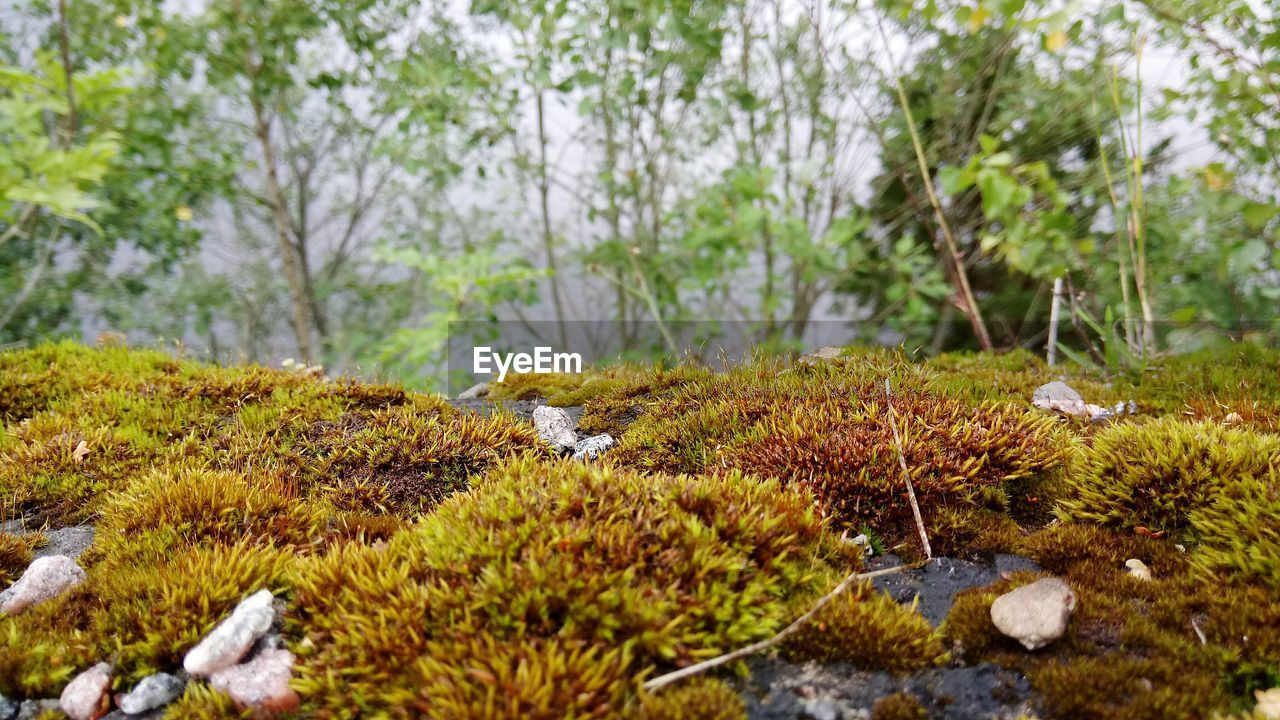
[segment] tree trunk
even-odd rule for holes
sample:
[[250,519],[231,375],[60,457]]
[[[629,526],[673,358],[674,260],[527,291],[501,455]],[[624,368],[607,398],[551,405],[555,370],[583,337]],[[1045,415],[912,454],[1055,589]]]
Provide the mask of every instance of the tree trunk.
[[303,362],[310,364],[317,359],[313,337],[315,323],[307,290],[308,285],[297,249],[290,238],[288,212],[278,178],[275,154],[270,135],[270,124],[260,100],[254,97],[251,102],[255,118],[256,134],[262,153],[268,202],[277,236],[285,277],[289,287],[293,322],[299,353]]

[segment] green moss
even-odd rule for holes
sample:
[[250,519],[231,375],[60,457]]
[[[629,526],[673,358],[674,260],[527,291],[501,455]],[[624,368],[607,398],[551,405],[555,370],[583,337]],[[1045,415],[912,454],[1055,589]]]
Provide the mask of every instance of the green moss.
[[218,623],[246,594],[261,588],[276,588],[293,555],[271,547],[236,544],[187,548],[175,551],[167,560],[135,565],[99,565],[90,569],[86,582],[66,594],[2,621],[0,636],[0,693],[22,697],[57,696],[71,675],[104,658],[114,658],[118,675],[132,682],[159,670],[171,671],[180,666],[182,656]]
[[490,382],[489,400],[529,400],[537,398],[551,398],[574,391],[581,387],[586,379],[586,375],[579,373],[510,373],[500,382]]
[[873,720],[925,720],[928,715],[926,710],[915,697],[905,693],[896,693],[879,699],[874,703],[871,716]]
[[[813,365],[762,360],[720,375],[696,366],[663,370],[621,365],[538,387],[550,403],[587,405],[580,429],[622,437],[603,462],[587,466],[552,458],[520,418],[461,414],[439,399],[396,388],[251,367],[212,368],[154,353],[63,344],[0,355],[0,411],[8,425],[0,449],[1,512],[51,524],[94,521],[99,539],[81,559],[89,578],[71,593],[0,623],[0,691],[12,697],[55,696],[75,673],[105,658],[116,662],[123,686],[154,670],[175,671],[183,654],[248,592],[267,587],[287,601],[285,636],[295,654],[304,717],[742,717],[742,704],[726,684],[709,677],[644,695],[642,680],[770,636],[803,612],[861,562],[857,549],[835,540],[832,531],[868,529],[910,556],[915,538],[885,404],[884,378],[893,383],[895,413],[935,551],[957,557],[1017,551],[1073,585],[1080,600],[1065,638],[1029,654],[992,627],[988,607],[998,594],[1038,576],[1024,572],[960,594],[942,629],[862,586],[837,599],[781,649],[792,658],[851,662],[865,668],[911,671],[940,661],[994,662],[1024,671],[1044,698],[1046,716],[1122,720],[1248,709],[1251,691],[1274,681],[1280,649],[1280,604],[1275,603],[1278,438],[1260,430],[1276,402],[1272,378],[1253,382],[1254,411],[1238,405],[1228,382],[1271,367],[1275,353],[1248,350],[1202,381],[1177,360],[1156,365],[1138,385],[1117,378],[1109,388],[1084,370],[1056,367],[1093,402],[1134,397],[1144,409],[1172,416],[1093,427],[1028,408],[1032,390],[1054,376],[1031,355],[950,356],[917,363],[897,352],[861,352]],[[238,717],[228,699],[196,684],[169,714],[176,717]],[[0,579],[12,579],[28,563],[33,538],[0,535]],[[1209,416],[1215,396],[1240,410],[1237,424],[1185,422],[1181,414]],[[1123,566],[1132,557],[1147,563],[1156,579],[1138,581]],[[1055,506],[1062,521],[1042,527]]]
[[1195,670],[1175,660],[1114,656],[1076,659],[1070,662],[1049,662],[1032,674],[1031,680],[1051,717],[1091,720],[1148,719],[1153,720],[1199,720],[1206,717],[1224,701],[1217,689],[1218,679],[1211,673]]
[[937,664],[945,654],[939,640],[926,619],[912,609],[899,604],[866,583],[854,587],[838,596],[820,610],[817,615],[784,643],[784,655],[794,660],[843,661],[864,669],[884,669],[894,671],[914,671]]
[[639,699],[638,708],[632,715],[636,720],[746,720],[747,712],[745,704],[739,695],[722,681],[714,678],[694,678],[676,686],[663,689],[656,694],[642,694]]
[[1141,528],[1169,535],[1193,547],[1195,568],[1206,574],[1225,577],[1236,574],[1280,584],[1280,536],[1277,532],[1280,503],[1280,436],[1208,422],[1184,422],[1174,418],[1164,418],[1145,423],[1121,424],[1100,432],[1076,457],[1058,508],[1061,517],[1128,529]]
[[600,391],[583,399],[580,394],[571,398],[575,401],[581,399],[585,402],[584,413],[579,424],[579,429],[590,434],[607,433],[619,438],[628,426],[645,411],[646,407],[662,397],[668,396],[680,387],[713,376],[709,370],[695,365],[684,365],[669,369],[656,369],[650,372],[636,372],[601,381],[595,388]]
[[168,720],[247,720],[253,717],[252,711],[239,710],[229,696],[203,683],[189,683],[182,696],[164,709],[163,719]]
[[44,537],[40,534],[29,534],[17,535],[0,531],[0,587],[6,587],[17,580],[25,570],[31,561],[33,551],[42,541]]
[[[308,711],[333,715],[354,704],[372,713],[391,707],[413,707],[426,714],[449,707],[451,717],[486,717],[487,688],[500,687],[513,699],[542,697],[547,683],[562,682],[583,692],[561,698],[565,717],[603,712],[632,688],[636,677],[705,659],[774,633],[790,620],[795,598],[811,597],[838,577],[830,562],[854,560],[826,533],[807,495],[734,475],[722,478],[645,476],[567,463],[540,465],[526,458],[502,465],[465,494],[447,499],[412,531],[395,536],[385,551],[347,545],[301,565],[296,582],[297,621],[315,644],[305,652],[299,684]],[[569,683],[574,667],[592,671]],[[522,711],[537,714],[536,704],[521,704]]]

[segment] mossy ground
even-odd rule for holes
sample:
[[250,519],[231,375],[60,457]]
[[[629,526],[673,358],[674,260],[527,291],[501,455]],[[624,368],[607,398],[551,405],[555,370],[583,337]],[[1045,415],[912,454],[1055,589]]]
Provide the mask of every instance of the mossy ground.
[[[1036,576],[1025,572],[962,595],[940,629],[864,585],[839,598],[778,651],[788,657],[906,673],[941,663],[997,662],[1027,672],[1045,718],[1185,718],[1248,710],[1253,691],[1280,682],[1280,353],[1244,347],[1154,364],[1139,378],[1104,378],[1077,368],[1055,373],[1029,354],[942,357],[920,363],[891,352],[862,352],[814,366],[767,359],[721,374],[690,365],[656,371],[630,365],[577,376],[510,377],[496,395],[586,406],[581,429],[615,434],[620,445],[590,467],[552,457],[526,423],[506,413],[482,418],[398,388],[253,367],[215,368],[149,351],[61,344],[0,354],[0,520],[19,515],[50,528],[93,522],[98,540],[81,559],[89,579],[73,592],[16,617],[0,617],[0,691],[11,697],[54,697],[74,673],[104,658],[116,662],[118,691],[151,672],[179,667],[182,655],[247,593],[265,586],[287,600],[286,639],[299,660],[295,681],[305,717],[528,717],[741,718],[745,711],[722,674],[645,694],[642,680],[770,636],[861,563],[859,553],[839,536],[865,531],[899,554],[918,554],[890,420],[896,425],[936,552],[960,557],[1020,552],[1074,585],[1081,600],[1067,637],[1039,653],[1025,653],[994,631],[987,611],[996,594]],[[1133,399],[1142,412],[1101,426],[1055,417],[1029,407],[1033,388],[1060,375],[1099,405]],[[170,717],[238,717],[227,698],[195,684],[169,712]],[[11,582],[29,561],[39,537],[0,533],[0,581]],[[875,717],[920,717],[913,699],[894,696],[875,707]],[[1141,558],[1156,577],[1147,583],[1126,574],[1126,559]]]

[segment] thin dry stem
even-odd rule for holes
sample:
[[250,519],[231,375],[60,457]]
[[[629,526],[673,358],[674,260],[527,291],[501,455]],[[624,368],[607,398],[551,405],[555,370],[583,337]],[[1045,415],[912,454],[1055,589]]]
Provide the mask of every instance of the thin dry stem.
[[925,555],[928,560],[932,559],[931,547],[927,535],[908,467],[906,463],[903,445],[896,424],[891,395],[890,380],[886,377],[885,382],[886,396],[888,403],[889,420],[898,455],[900,465],[908,492],[910,503]]

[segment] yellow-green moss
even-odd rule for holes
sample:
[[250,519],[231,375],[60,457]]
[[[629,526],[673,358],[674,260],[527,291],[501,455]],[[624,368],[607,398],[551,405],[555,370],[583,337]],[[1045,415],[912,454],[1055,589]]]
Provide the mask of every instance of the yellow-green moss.
[[575,694],[553,693],[565,717],[604,712],[631,691],[640,676],[705,659],[774,633],[789,621],[797,598],[811,597],[838,579],[837,567],[857,559],[826,533],[807,494],[735,475],[719,478],[646,476],[568,463],[540,464],[526,458],[502,465],[464,494],[448,499],[411,531],[399,534],[382,550],[347,545],[301,564],[295,583],[296,621],[315,645],[305,650],[298,685],[308,712],[332,716],[353,705],[372,713],[395,706],[456,718],[487,717],[494,688],[530,716],[542,716],[533,698],[545,697],[557,683],[580,688]]
[[915,697],[905,693],[896,693],[876,700],[872,708],[871,720],[925,720],[928,715],[926,710]]
[[853,587],[838,596],[820,610],[817,615],[784,643],[783,654],[794,660],[843,661],[864,669],[882,669],[894,671],[913,671],[934,665],[945,657],[942,645],[927,620],[911,608],[902,606],[868,584]]
[[32,557],[32,552],[42,539],[40,534],[29,534],[17,535],[4,532],[0,532],[0,587],[6,587],[19,578],[30,562]]
[[1102,431],[1077,454],[1065,483],[1065,494],[1059,501],[1059,514],[1065,519],[1083,520],[1114,527],[1164,533],[1191,546],[1196,569],[1221,578],[1234,574],[1261,579],[1280,588],[1280,451],[1280,436],[1211,422],[1186,422],[1170,417],[1143,423],[1124,423]]
[[182,696],[164,709],[163,720],[247,720],[253,717],[252,711],[238,709],[230,696],[203,683],[192,682],[188,684]]
[[747,712],[745,704],[739,695],[721,680],[714,678],[693,678],[673,687],[661,689],[657,694],[641,694],[638,703],[638,709],[629,716],[639,720],[746,720]]

